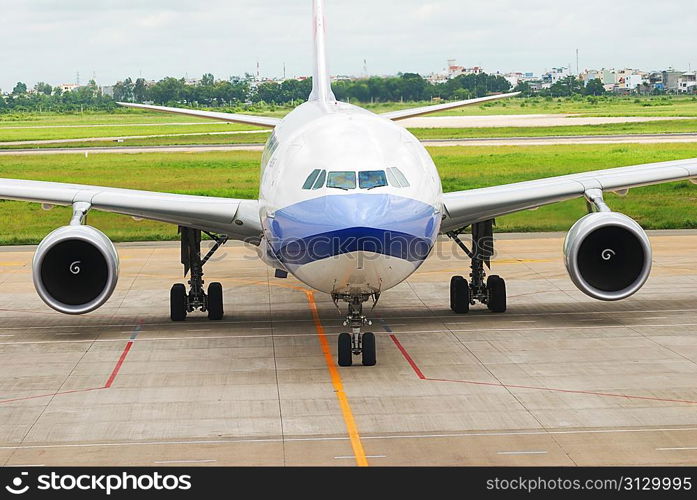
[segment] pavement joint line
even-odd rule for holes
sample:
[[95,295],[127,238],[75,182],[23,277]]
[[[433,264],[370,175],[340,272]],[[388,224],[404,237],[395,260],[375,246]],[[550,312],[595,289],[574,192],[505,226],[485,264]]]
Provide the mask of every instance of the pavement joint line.
[[[332,458],[339,460],[344,459],[355,459],[355,455],[347,455],[343,456],[336,456]],[[387,456],[385,455],[366,455],[366,458],[372,458],[370,459],[379,458],[387,458]]]

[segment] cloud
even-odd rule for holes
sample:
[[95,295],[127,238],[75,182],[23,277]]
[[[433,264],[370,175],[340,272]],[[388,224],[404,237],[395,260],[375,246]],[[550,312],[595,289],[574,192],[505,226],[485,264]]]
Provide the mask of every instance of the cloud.
[[[386,74],[409,70],[425,73],[442,69],[449,58],[456,58],[464,65],[482,65],[488,70],[523,70],[539,72],[554,66],[575,63],[575,48],[580,49],[582,67],[627,66],[647,69],[696,65],[693,35],[697,19],[697,3],[693,0],[673,0],[669,2],[637,2],[633,0],[587,0],[583,2],[566,0],[486,1],[441,0],[426,2],[422,0],[327,0],[330,64],[333,73],[360,74],[366,58],[370,73]],[[95,72],[100,83],[110,83],[128,76],[158,79],[167,76],[199,75],[210,71],[220,78],[255,71],[257,59],[264,74],[281,75],[284,62],[289,75],[308,75],[311,71],[311,0],[149,0],[36,0],[28,1],[0,0],[0,42],[3,48],[0,69],[0,88],[8,90],[20,79],[31,85],[40,79],[54,84],[74,80],[78,70],[85,81]]]

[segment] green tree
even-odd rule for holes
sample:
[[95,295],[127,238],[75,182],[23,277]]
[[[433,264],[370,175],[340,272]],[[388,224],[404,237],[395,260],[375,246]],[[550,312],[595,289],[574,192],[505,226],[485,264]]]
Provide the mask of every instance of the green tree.
[[600,79],[595,79],[589,80],[586,86],[584,92],[587,95],[598,96],[605,95],[606,91]]
[[13,95],[17,96],[22,95],[27,93],[27,86],[25,83],[21,82],[17,82],[12,92]]
[[146,100],[147,89],[145,80],[142,78],[138,78],[135,83],[133,87],[133,97],[135,102],[142,102]]
[[51,96],[50,95],[52,94],[53,90],[52,86],[44,82],[39,82],[34,86],[34,90],[38,93]]
[[549,90],[552,97],[566,97],[578,94],[584,94],[585,89],[582,81],[572,75],[570,75],[552,84]]
[[211,87],[214,85],[215,81],[214,75],[210,73],[207,73],[203,75],[201,80],[200,85],[206,87]]
[[522,96],[528,97],[532,95],[533,92],[529,83],[524,81],[519,81],[517,85],[514,87],[513,92],[520,92]]

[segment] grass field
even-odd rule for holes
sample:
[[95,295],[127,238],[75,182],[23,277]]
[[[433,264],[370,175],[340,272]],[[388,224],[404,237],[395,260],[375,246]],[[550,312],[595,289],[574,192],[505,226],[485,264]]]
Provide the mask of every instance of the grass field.
[[[260,152],[227,152],[223,153],[111,155],[91,155],[87,158],[73,155],[7,156],[0,158],[0,177],[90,184],[191,194],[251,198],[257,197]],[[432,148],[431,152],[443,178],[444,191],[453,191],[508,183],[581,171],[659,161],[697,157],[697,144],[659,144],[655,145],[596,145],[492,148],[464,147]],[[646,228],[697,228],[697,187],[685,182],[672,184],[635,189],[627,197],[607,196],[610,206],[635,218]],[[37,205],[18,202],[0,201],[0,244],[36,243],[52,230],[69,222],[69,209],[59,207],[46,212]],[[586,211],[583,200],[575,200],[529,212],[524,212],[500,218],[497,222],[500,231],[566,230]],[[176,227],[145,221],[137,222],[128,217],[94,212],[90,214],[90,223],[103,230],[116,241],[176,239]]]
[[223,132],[257,130],[264,130],[249,126],[230,123],[210,121],[194,125],[190,124],[157,124],[153,125],[139,124],[130,124],[126,126],[112,125],[75,126],[67,127],[62,126],[42,128],[19,127],[15,128],[0,128],[0,142],[49,140],[62,139],[75,139],[99,137],[111,137],[178,134],[200,134],[208,132]]
[[[553,136],[657,134],[680,133],[697,133],[697,119],[695,120],[675,120],[656,122],[617,124],[545,127],[502,127],[480,128],[420,128],[410,129],[419,139],[427,140],[474,138],[540,137]],[[154,137],[127,139],[117,143],[112,140],[62,143],[3,145],[1,149],[52,148],[115,147],[212,144],[264,144],[269,136],[269,131],[260,130],[258,133],[232,134],[223,133],[191,134],[166,137]]]
[[[612,96],[593,99],[583,98],[576,99],[566,98],[512,98],[476,106],[471,106],[440,113],[433,116],[464,116],[515,114],[557,114],[562,113],[579,114],[583,116],[669,116],[697,117],[697,96],[643,97],[622,97]],[[413,103],[386,103],[365,106],[375,112],[382,112],[415,107]],[[424,106],[434,103],[425,102],[420,104]]]

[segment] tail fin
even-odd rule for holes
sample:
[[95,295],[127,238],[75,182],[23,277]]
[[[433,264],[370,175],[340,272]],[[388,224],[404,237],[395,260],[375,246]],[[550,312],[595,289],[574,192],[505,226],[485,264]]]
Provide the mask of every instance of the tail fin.
[[331,87],[331,82],[327,64],[326,47],[326,33],[324,7],[324,0],[313,0],[313,21],[315,61],[313,79],[313,88],[309,101],[332,102],[337,101]]

